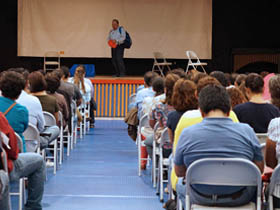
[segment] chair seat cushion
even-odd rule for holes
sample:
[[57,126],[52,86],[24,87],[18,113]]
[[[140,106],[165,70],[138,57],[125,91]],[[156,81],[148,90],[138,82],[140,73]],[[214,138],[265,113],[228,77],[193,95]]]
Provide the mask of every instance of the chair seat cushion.
[[219,207],[207,206],[195,205],[197,204],[192,205],[191,209],[194,210],[230,210],[234,209],[239,210],[255,210],[255,204],[251,202],[246,205],[241,206],[237,207]]

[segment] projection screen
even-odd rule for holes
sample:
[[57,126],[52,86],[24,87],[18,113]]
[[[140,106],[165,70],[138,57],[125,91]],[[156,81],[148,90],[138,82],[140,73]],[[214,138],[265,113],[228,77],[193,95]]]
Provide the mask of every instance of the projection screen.
[[58,51],[62,53],[64,57],[110,57],[111,52],[107,42],[108,33],[111,28],[112,19],[117,18],[122,26],[129,32],[133,42],[131,49],[125,51],[125,57],[134,58],[152,58],[155,51],[161,52],[168,58],[186,58],[185,51],[192,50],[196,52],[201,59],[211,59],[212,21],[212,0],[18,0],[18,56],[43,56],[46,51]]

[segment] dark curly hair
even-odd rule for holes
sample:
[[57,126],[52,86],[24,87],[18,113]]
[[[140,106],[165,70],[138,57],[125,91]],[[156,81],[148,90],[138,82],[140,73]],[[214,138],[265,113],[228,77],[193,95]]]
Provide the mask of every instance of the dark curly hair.
[[214,72],[210,73],[210,77],[211,76],[215,78],[220,82],[222,86],[226,87],[229,86],[230,81],[229,81],[225,75],[226,74],[220,71],[212,71]]
[[166,76],[165,81],[165,88],[166,92],[165,90],[166,95],[165,104],[172,105],[172,100],[173,88],[177,80],[181,79],[180,78],[178,75],[171,73],[170,73]]
[[25,86],[25,80],[22,74],[19,73],[14,71],[5,71],[1,73],[0,78],[0,89],[4,97],[14,100],[18,98]]
[[231,102],[232,110],[236,105],[241,104],[247,102],[247,99],[246,98],[240,89],[237,87],[232,86],[232,87],[227,88],[227,91],[231,99]]
[[52,94],[56,92],[60,85],[60,81],[59,77],[55,74],[51,73],[47,73],[45,77],[45,78],[47,85],[47,91],[51,93]]
[[255,73],[250,73],[245,80],[245,86],[250,89],[252,93],[258,94],[263,92],[264,85],[264,81],[262,77],[259,75]]
[[203,78],[198,81],[197,88],[197,95],[199,95],[200,91],[205,87],[208,85],[221,85],[219,81],[215,78],[211,76],[207,76]]
[[198,101],[195,92],[196,94],[196,87],[195,83],[189,80],[183,79],[179,79],[175,84],[173,90],[172,100],[172,104],[175,110],[179,112],[183,112],[194,109],[197,109],[198,105]]

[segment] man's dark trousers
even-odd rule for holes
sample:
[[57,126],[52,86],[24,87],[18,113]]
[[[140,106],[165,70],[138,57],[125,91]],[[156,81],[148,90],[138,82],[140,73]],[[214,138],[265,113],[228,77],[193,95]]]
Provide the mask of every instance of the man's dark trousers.
[[116,76],[124,76],[125,74],[125,66],[123,58],[124,56],[124,47],[122,45],[118,45],[116,48],[112,48],[112,62],[116,72]]

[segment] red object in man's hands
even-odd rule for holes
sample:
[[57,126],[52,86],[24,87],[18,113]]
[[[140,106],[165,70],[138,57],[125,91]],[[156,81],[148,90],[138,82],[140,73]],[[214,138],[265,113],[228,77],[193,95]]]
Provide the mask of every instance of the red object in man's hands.
[[111,48],[116,48],[117,46],[116,42],[112,40],[110,40],[109,39],[108,44]]

